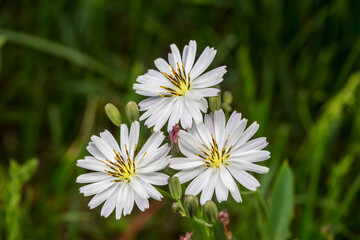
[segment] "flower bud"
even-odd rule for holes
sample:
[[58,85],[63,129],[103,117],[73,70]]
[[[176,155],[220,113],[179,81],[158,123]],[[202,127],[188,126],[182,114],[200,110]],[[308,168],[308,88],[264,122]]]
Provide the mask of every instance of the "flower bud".
[[182,194],[182,187],[180,183],[178,178],[176,177],[171,177],[169,180],[169,187],[171,195],[174,198],[172,199],[179,200],[181,198]]
[[125,107],[125,112],[129,121],[131,122],[135,121],[139,121],[139,110],[138,106],[135,102],[131,101],[127,103]]
[[224,104],[230,105],[232,103],[233,99],[232,93],[229,91],[225,91],[223,95],[223,98]]
[[199,205],[197,197],[192,195],[189,195],[185,197],[184,204],[185,211],[187,215],[191,218],[197,215],[197,210]]
[[175,202],[172,204],[172,211],[175,213],[180,213],[181,211],[181,207],[179,203]]
[[217,96],[211,97],[209,97],[209,103],[211,111],[213,112],[220,109],[221,107],[221,98],[220,91]]
[[113,104],[109,103],[105,105],[105,111],[107,116],[111,121],[113,124],[119,127],[121,124],[121,115],[119,111]]
[[218,212],[216,204],[213,201],[209,200],[205,203],[204,208],[204,212],[208,220],[212,223],[216,221],[218,216]]

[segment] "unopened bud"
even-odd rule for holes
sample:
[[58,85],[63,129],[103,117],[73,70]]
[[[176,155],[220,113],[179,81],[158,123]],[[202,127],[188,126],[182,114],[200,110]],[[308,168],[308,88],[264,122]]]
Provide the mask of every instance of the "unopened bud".
[[196,197],[192,195],[189,195],[185,197],[184,204],[185,211],[187,215],[191,218],[197,215],[197,210],[199,205],[197,197]]
[[229,91],[225,91],[223,95],[223,100],[224,104],[230,105],[232,103],[233,99],[232,93]]
[[213,201],[209,200],[205,203],[204,208],[204,212],[208,220],[212,223],[216,221],[218,216],[218,212],[216,204]]
[[181,211],[181,207],[179,203],[175,202],[172,204],[172,211],[175,213],[180,213]]
[[111,121],[113,124],[119,127],[121,124],[121,115],[119,111],[113,104],[109,103],[105,105],[105,111],[107,116]]
[[171,177],[169,180],[169,187],[171,195],[174,198],[172,199],[179,200],[181,198],[182,194],[182,187],[178,178],[176,177]]
[[131,122],[135,121],[139,121],[139,110],[138,106],[135,102],[131,101],[127,103],[125,107],[125,112],[129,121]]
[[219,91],[218,95],[213,97],[209,97],[209,103],[211,111],[214,112],[217,110],[219,110],[221,107],[221,96]]

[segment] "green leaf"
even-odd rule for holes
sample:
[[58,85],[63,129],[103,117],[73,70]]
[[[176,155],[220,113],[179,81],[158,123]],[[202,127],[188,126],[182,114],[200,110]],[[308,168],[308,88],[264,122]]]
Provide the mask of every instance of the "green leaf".
[[294,203],[294,180],[293,173],[286,160],[282,165],[280,169],[279,173],[274,184],[274,188],[272,193],[270,205],[270,222],[269,226],[272,228],[269,230],[272,237],[271,239],[279,240],[288,238],[290,233],[290,224],[293,217]]

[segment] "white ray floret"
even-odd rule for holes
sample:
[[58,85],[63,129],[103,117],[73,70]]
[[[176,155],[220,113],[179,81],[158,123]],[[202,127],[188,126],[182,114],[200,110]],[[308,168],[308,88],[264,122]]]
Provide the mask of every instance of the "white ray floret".
[[84,159],[76,161],[78,166],[95,172],[80,175],[76,181],[79,183],[85,183],[89,184],[80,188],[80,192],[87,196],[95,195],[89,203],[89,207],[92,209],[105,202],[101,211],[101,216],[108,217],[115,209],[116,219],[120,219],[122,215],[126,215],[130,214],[135,203],[142,212],[149,207],[149,198],[160,200],[162,196],[153,185],[167,185],[169,176],[165,174],[158,172],[168,165],[170,156],[168,154],[170,149],[167,144],[160,146],[164,140],[164,136],[162,132],[157,132],[151,135],[151,136],[138,153],[137,147],[139,136],[139,122],[133,122],[129,133],[126,125],[122,123],[120,133],[120,147],[110,132],[106,130],[98,136],[92,136],[87,149],[92,154]]
[[216,50],[207,46],[195,63],[196,50],[197,46],[195,41],[191,41],[185,46],[181,55],[179,50],[175,44],[170,45],[171,53],[168,54],[168,62],[161,58],[155,60],[155,65],[158,70],[150,70],[145,74],[138,77],[133,87],[137,94],[150,97],[139,103],[140,111],[145,111],[140,120],[148,119],[144,123],[149,127],[154,127],[154,131],[158,131],[168,122],[168,132],[179,121],[184,129],[190,128],[193,120],[198,123],[203,120],[201,112],[206,112],[208,107],[205,97],[216,96],[220,89],[212,88],[213,86],[222,82],[223,76],[226,72],[226,67],[222,66],[212,70],[204,74],[203,73],[209,66],[213,60],[216,54]]
[[262,150],[267,144],[266,138],[262,137],[251,140],[250,139],[258,129],[259,125],[255,122],[246,129],[247,120],[241,118],[241,114],[233,112],[226,125],[225,113],[220,109],[213,114],[205,114],[205,123],[194,124],[188,131],[181,130],[179,133],[179,149],[185,157],[179,158],[172,158],[170,161],[170,167],[181,171],[174,175],[179,178],[181,184],[193,180],[188,186],[185,192],[188,195],[198,195],[201,191],[200,203],[204,204],[207,200],[211,200],[214,194],[219,202],[227,200],[229,191],[234,200],[238,202],[242,201],[240,193],[236,181],[249,190],[255,191],[260,185],[257,179],[247,172],[266,173],[270,170],[266,167],[255,164],[257,162],[263,161],[270,158],[270,152]]

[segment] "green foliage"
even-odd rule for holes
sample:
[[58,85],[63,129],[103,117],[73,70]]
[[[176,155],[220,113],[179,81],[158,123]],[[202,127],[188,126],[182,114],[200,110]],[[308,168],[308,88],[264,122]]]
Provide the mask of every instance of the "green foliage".
[[287,162],[284,162],[281,167],[278,174],[277,178],[275,181],[274,186],[270,200],[269,223],[269,233],[270,239],[282,240],[283,239],[288,239],[290,235],[290,226],[294,213],[295,194],[294,187],[294,177],[291,169]]
[[7,182],[6,189],[4,189],[5,194],[3,200],[5,203],[5,234],[7,235],[7,239],[11,240],[22,239],[22,232],[21,230],[23,226],[22,221],[23,213],[21,204],[22,190],[23,185],[28,181],[35,171],[38,164],[38,159],[29,159],[24,165],[20,165],[13,160],[10,160],[9,172],[9,176]]
[[[239,204],[231,200],[218,206],[219,211],[226,207],[230,215],[230,228],[237,239],[358,239],[360,178],[358,173],[360,168],[360,40],[359,1],[337,0],[328,1],[234,0],[141,1],[89,0],[23,1],[3,1],[0,11],[0,156],[0,239],[176,239],[186,231],[196,231],[192,239],[200,239],[205,230],[171,212],[172,201],[150,202],[150,209],[143,213],[137,212],[118,221],[112,216],[106,219],[100,217],[99,208],[90,211],[87,205],[90,200],[78,193],[80,185],[75,183],[76,177],[84,171],[76,167],[76,160],[84,157],[87,153],[85,148],[91,135],[107,129],[118,135],[117,130],[106,117],[103,106],[110,101],[125,115],[125,104],[130,101],[138,102],[143,99],[131,88],[137,77],[154,67],[153,61],[160,57],[166,58],[171,42],[182,48],[191,38],[198,41],[198,53],[208,45],[218,50],[211,68],[225,64],[228,70],[219,88],[232,94],[231,100],[223,106],[240,112],[251,122],[256,121],[261,125],[257,135],[267,137],[272,158],[261,164],[270,168],[270,172],[259,177],[261,185],[255,194],[242,190],[243,203]],[[8,158],[27,159],[34,157],[40,158],[37,174],[33,175],[36,165],[35,159],[24,162],[7,162]],[[224,239],[222,225],[215,221],[215,234],[217,239]],[[141,130],[142,140],[150,134],[143,125]],[[224,104],[229,96],[223,95]]]

